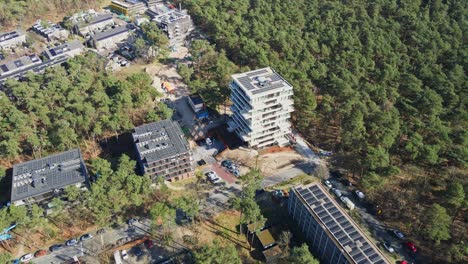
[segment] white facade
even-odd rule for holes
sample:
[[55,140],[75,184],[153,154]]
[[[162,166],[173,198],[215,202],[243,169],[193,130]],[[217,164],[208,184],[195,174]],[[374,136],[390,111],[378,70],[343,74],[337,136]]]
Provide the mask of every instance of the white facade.
[[269,67],[239,74],[232,75],[232,80],[230,85],[232,105],[231,109],[233,113],[231,119],[228,123],[230,131],[235,131],[238,136],[252,148],[261,148],[275,145],[284,146],[288,145],[289,141],[286,137],[287,134],[291,133],[290,114],[293,110],[293,103],[292,99],[293,91],[293,87],[277,73]]

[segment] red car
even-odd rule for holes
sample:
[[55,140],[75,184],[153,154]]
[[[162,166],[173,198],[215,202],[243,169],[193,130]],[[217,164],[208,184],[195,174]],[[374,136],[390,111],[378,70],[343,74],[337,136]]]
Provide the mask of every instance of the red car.
[[417,251],[417,250],[414,244],[410,242],[406,242],[405,246],[406,244],[407,249],[414,253],[418,252]]
[[149,239],[144,242],[145,246],[149,249],[153,247],[153,242]]

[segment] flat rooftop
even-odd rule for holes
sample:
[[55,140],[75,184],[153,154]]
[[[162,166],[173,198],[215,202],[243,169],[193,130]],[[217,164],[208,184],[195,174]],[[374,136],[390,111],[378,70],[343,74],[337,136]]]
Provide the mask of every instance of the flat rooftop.
[[121,26],[119,27],[113,28],[109,30],[97,33],[94,36],[94,40],[97,41],[101,41],[118,35],[123,34],[129,31],[129,29],[125,26]]
[[13,172],[11,194],[11,200],[12,202],[39,195],[77,183],[85,182],[87,175],[86,168],[79,149],[73,149],[68,151],[55,154],[41,158],[13,165]]
[[16,38],[25,34],[19,31],[13,31],[11,32],[0,33],[0,43],[6,41],[10,39]]
[[15,60],[10,61],[0,65],[0,75],[8,74],[14,72],[19,68],[42,62],[41,61],[40,59],[37,55],[34,54],[21,57]]
[[313,183],[308,185],[296,187],[294,189],[303,202],[308,207],[309,212],[313,213],[325,230],[329,232],[343,252],[349,256],[355,263],[365,263],[384,264],[389,263],[377,248],[363,233],[356,224],[343,210],[322,186],[318,183]]
[[172,157],[186,152],[190,150],[189,144],[184,135],[178,123],[170,120],[164,120],[162,121],[146,124],[135,128],[135,132],[132,134],[134,142],[136,145],[137,151],[140,153],[141,159],[147,162],[152,162]]
[[81,28],[92,25],[105,21],[109,20],[113,20],[113,18],[111,14],[98,14],[97,16],[93,16],[93,17],[87,19],[87,23],[81,26],[80,28]]
[[165,12],[154,17],[154,19],[156,22],[168,24],[176,22],[181,19],[190,16],[176,10],[170,10],[166,12]]
[[73,40],[52,48],[46,51],[49,54],[53,57],[57,56],[72,50],[81,49],[84,47],[82,43],[78,40]]
[[234,81],[245,91],[253,95],[278,89],[282,89],[285,88],[289,90],[292,89],[292,85],[289,84],[282,76],[277,73],[270,67],[259,69],[239,74],[235,74],[231,76]]

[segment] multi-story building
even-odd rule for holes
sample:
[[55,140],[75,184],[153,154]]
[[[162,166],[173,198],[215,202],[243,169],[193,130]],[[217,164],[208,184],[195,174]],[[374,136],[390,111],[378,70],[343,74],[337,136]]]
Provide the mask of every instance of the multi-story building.
[[178,123],[170,120],[165,120],[147,124],[135,128],[135,132],[132,134],[138,156],[138,161],[141,171],[150,176],[153,181],[158,177],[162,177],[166,180],[171,181],[175,181],[191,177],[193,176],[193,159],[189,144],[184,135]]
[[125,0],[121,1],[117,0],[113,0],[109,6],[110,9],[119,14],[122,14],[126,16],[131,15],[138,15],[143,14],[147,10],[147,6],[146,5],[143,1],[135,0]]
[[41,59],[40,59],[37,55],[34,54],[30,55],[24,56],[12,61],[10,61],[0,65],[0,77],[6,76],[13,73],[29,68],[36,66],[42,63]]
[[170,11],[158,14],[152,20],[156,22],[156,23],[168,36],[171,45],[182,44],[186,37],[192,29],[192,21],[189,15],[185,13],[178,11],[172,8]]
[[21,31],[14,31],[10,32],[0,33],[0,49],[9,49],[26,42],[26,35]]
[[117,27],[101,32],[97,33],[93,36],[92,41],[93,46],[97,49],[100,50],[107,48],[111,48],[120,43],[126,40],[129,36],[130,30],[125,26],[119,26],[121,27]]
[[33,32],[34,31],[45,38],[50,41],[55,39],[58,40],[64,40],[68,38],[69,34],[69,32],[65,29],[60,26],[60,25],[52,23],[51,21],[38,20],[32,27]]
[[80,187],[86,186],[88,179],[87,170],[79,149],[73,149],[68,151],[17,164],[13,165],[13,173],[11,189],[11,202],[16,205],[29,204],[47,200],[61,194],[65,187],[73,185]]
[[288,210],[290,214],[301,229],[316,256],[325,264],[334,264],[338,263],[343,264],[351,263],[362,264],[386,264],[390,263],[376,245],[371,241],[351,218],[319,183],[314,183],[304,186],[300,186],[292,188],[288,202]]
[[293,87],[281,76],[269,67],[265,68],[243,73],[232,75],[232,80],[230,84],[232,105],[231,109],[233,113],[231,119],[228,123],[230,131],[234,131],[238,136],[252,148],[261,148],[275,145],[284,146],[289,144],[289,140],[285,136],[291,133],[290,124],[290,114],[293,110],[293,103],[292,99],[293,91]]
[[83,52],[84,51],[84,47],[80,40],[73,40],[58,46],[56,46],[43,52],[44,56],[48,59],[51,60],[64,56],[69,57],[73,57]]
[[74,31],[78,34],[85,36],[90,33],[94,31],[103,30],[106,26],[110,26],[114,25],[114,21],[112,15],[110,14],[89,14],[89,15],[81,17],[78,20],[74,27]]
[[144,0],[144,1],[148,7],[148,8],[152,8],[156,7],[156,5],[161,3],[165,0]]

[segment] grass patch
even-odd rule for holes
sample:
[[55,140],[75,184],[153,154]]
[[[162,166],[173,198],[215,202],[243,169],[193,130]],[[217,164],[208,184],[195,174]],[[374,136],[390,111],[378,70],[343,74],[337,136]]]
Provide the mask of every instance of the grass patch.
[[298,176],[297,176],[289,180],[285,181],[273,186],[267,188],[268,190],[281,189],[288,189],[293,186],[300,184],[304,184],[305,185],[314,182],[318,181],[319,179],[313,176],[307,175],[308,174],[303,174]]
[[175,182],[171,182],[170,185],[178,188],[182,187],[186,187],[186,185],[190,185],[191,184],[196,183],[197,179],[196,177],[190,177],[192,178],[183,179]]

